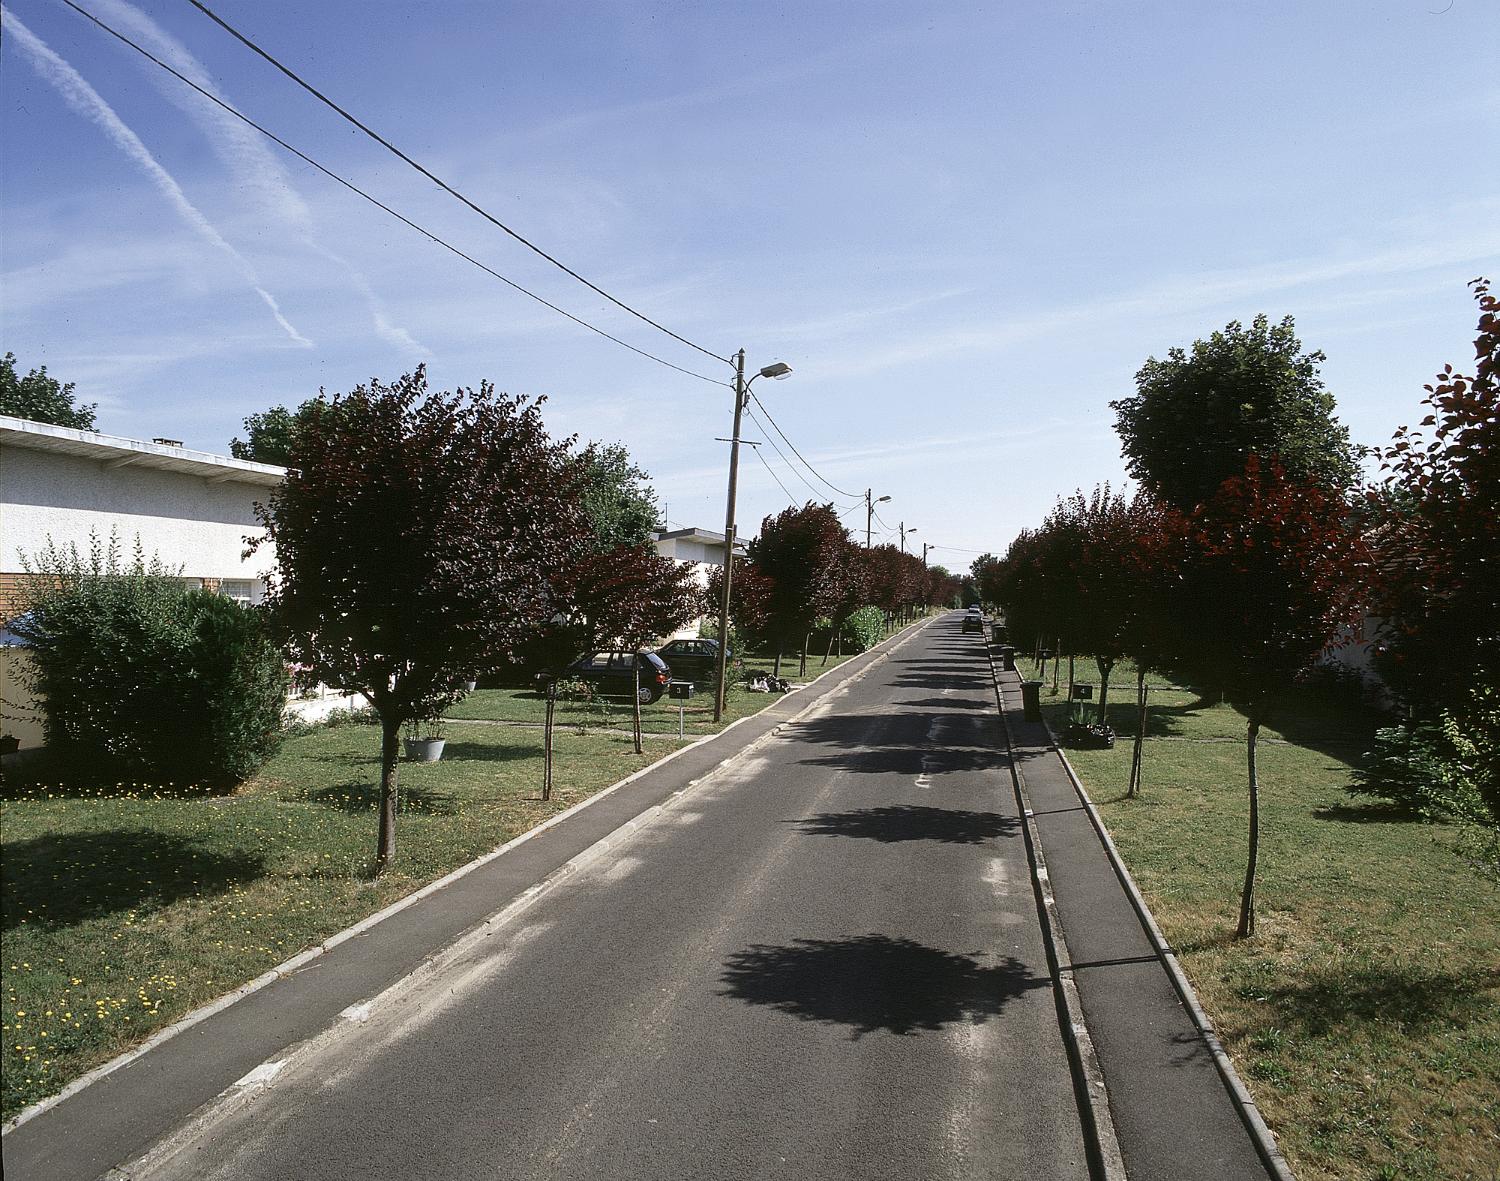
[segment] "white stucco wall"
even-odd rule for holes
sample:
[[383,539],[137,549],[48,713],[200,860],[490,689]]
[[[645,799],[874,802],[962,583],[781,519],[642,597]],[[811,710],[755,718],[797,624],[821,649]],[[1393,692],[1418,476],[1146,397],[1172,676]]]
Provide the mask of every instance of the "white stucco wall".
[[242,558],[247,536],[262,534],[251,505],[267,496],[271,489],[234,480],[214,484],[197,475],[132,466],[111,468],[84,457],[7,446],[0,449],[0,571],[20,572],[22,554],[34,555],[46,547],[49,537],[60,545],[76,543],[85,554],[91,529],[107,543],[111,530],[117,531],[123,554],[129,558],[138,535],[148,559],[153,553],[189,578],[253,579],[257,582],[274,564],[274,553],[267,547],[248,559]]

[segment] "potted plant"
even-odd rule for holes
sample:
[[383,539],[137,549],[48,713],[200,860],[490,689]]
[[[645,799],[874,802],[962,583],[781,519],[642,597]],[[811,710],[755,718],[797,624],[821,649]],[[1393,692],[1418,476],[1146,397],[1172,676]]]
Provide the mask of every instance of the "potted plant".
[[440,761],[446,741],[443,735],[443,722],[441,717],[416,718],[408,722],[403,740],[407,759],[411,761],[429,763]]

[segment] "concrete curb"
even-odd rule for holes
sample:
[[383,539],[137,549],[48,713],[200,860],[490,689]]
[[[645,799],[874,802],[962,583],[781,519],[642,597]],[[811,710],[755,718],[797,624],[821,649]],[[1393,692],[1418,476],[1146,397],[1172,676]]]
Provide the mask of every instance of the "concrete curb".
[[[8,1134],[105,1077],[121,1069],[167,1041],[219,1013],[253,993],[302,968],[344,942],[355,937],[489,863],[546,830],[602,800],[676,758],[747,723],[776,702],[770,700],[763,709],[730,723],[715,734],[701,736],[546,820],[505,843],[403,897],[166,1026],[135,1047],[78,1077],[57,1093],[27,1107],[0,1128],[0,1134]],[[482,936],[516,905],[527,906],[585,859],[607,849],[685,791],[732,764],[778,732],[780,725],[730,754],[683,790],[632,818],[518,896],[512,902],[461,936],[447,949],[434,955],[385,991],[394,991],[411,979],[426,975],[443,955],[463,942]],[[225,1097],[259,1090],[288,1062],[290,1055],[279,1062],[263,1064],[206,1105],[209,1109]],[[850,679],[859,678],[887,657],[897,644],[931,621],[923,619],[892,633],[869,651],[880,654]],[[804,693],[824,678],[844,668],[847,662],[824,671],[794,692]],[[818,704],[815,700],[793,715],[792,721]],[[371,1001],[362,1006],[367,1018]],[[114,1171],[109,1176],[128,1176]]]
[[[1073,959],[1067,948],[1033,812],[1021,770],[1012,756],[1009,762],[1015,792],[1023,814],[1025,844],[1033,869],[1033,883],[1038,896],[1038,908],[1050,969],[1054,977],[1066,1022],[1063,1030],[1084,1125],[1091,1172],[1101,1181],[1127,1181],[1127,1175],[1112,1117],[1104,1075],[1088,1029],[1071,966]],[[1002,688],[988,636],[983,638],[997,701],[997,710],[1005,734],[1007,750],[1013,755],[1015,745],[1004,706]]]
[[1064,753],[1050,722],[1043,717],[1053,752],[1057,754],[1109,858],[1113,871],[1125,890],[1154,950],[1163,962],[1176,992],[1210,1050],[1221,1078],[1267,1169],[1280,1181],[1295,1181],[1295,1177],[1252,1096],[1240,1078],[1169,943],[1164,936],[1073,766]]

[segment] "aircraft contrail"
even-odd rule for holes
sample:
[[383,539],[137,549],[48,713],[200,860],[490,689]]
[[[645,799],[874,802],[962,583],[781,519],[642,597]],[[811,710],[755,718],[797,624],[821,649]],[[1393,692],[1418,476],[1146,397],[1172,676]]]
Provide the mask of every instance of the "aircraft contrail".
[[76,112],[96,123],[123,152],[141,167],[178,212],[201,237],[228,255],[246,280],[270,310],[277,323],[294,342],[305,348],[315,347],[286,318],[275,299],[262,285],[254,268],[218,231],[187,197],[179,184],[160,164],[140,139],[120,118],[113,109],[76,70],[33,33],[12,11],[5,16],[8,29],[44,79],[54,86]]
[[[312,214],[298,192],[282,162],[258,132],[154,68],[150,74],[164,96],[203,128],[214,150],[235,175],[237,187],[294,230],[305,246],[345,271],[367,306],[378,335],[419,357],[429,352],[404,329],[390,321],[386,308],[364,274],[347,259],[323,244],[316,236]],[[228,102],[196,56],[178,39],[160,27],[151,16],[125,0],[93,0],[93,9],[139,41],[204,90]]]

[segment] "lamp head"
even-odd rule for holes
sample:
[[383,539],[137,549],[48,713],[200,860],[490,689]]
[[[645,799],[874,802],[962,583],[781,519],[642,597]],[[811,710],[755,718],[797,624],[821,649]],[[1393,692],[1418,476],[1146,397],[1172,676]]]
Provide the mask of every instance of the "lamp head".
[[790,375],[792,371],[790,366],[783,362],[778,361],[761,369],[757,376],[780,380]]
[[891,496],[887,495],[876,499],[875,503],[880,503],[887,502],[891,500]]

